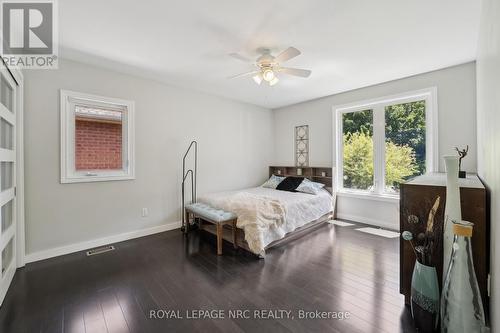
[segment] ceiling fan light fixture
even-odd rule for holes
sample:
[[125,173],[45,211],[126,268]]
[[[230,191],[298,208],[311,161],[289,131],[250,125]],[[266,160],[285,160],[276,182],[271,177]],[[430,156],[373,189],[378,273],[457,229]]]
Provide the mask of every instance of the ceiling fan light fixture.
[[260,85],[263,79],[262,76],[262,74],[260,73],[258,74],[254,76],[253,75],[253,80],[254,80],[256,84]]
[[272,86],[273,86],[279,82],[279,79],[275,76],[270,82],[269,80],[269,85]]
[[272,69],[265,69],[262,73],[263,79],[268,82],[269,82],[273,81],[276,77],[275,74]]
[[257,85],[261,85],[263,81],[270,86],[276,85],[279,81],[278,75],[288,75],[305,78],[309,77],[311,75],[311,71],[306,69],[296,68],[282,67],[282,64],[287,61],[300,55],[301,53],[299,50],[293,47],[288,47],[286,50],[282,51],[279,55],[275,56],[272,55],[270,50],[266,48],[259,48],[257,51],[262,54],[257,58],[255,62],[252,62],[247,58],[236,53],[230,54],[232,57],[245,62],[250,62],[254,66],[254,70],[229,77],[231,79],[243,77],[251,77]]

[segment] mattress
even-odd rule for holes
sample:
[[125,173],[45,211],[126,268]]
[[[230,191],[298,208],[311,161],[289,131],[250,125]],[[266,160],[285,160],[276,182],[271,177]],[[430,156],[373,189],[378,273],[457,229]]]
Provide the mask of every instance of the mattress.
[[323,189],[319,194],[315,195],[297,192],[293,192],[283,191],[261,187],[256,187],[234,191],[221,192],[205,194],[198,197],[198,202],[202,202],[210,205],[215,208],[221,208],[221,204],[229,197],[240,192],[246,192],[251,194],[279,200],[285,209],[285,223],[279,226],[273,226],[261,235],[266,247],[272,242],[283,238],[286,234],[291,232],[298,228],[316,220],[333,210],[333,203],[332,196],[328,191]]

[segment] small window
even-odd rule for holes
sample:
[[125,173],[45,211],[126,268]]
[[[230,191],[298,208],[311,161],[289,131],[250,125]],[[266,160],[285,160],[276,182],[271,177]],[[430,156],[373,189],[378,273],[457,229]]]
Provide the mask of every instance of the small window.
[[69,91],[61,90],[61,183],[125,180],[134,179],[134,103],[130,101],[91,95]]

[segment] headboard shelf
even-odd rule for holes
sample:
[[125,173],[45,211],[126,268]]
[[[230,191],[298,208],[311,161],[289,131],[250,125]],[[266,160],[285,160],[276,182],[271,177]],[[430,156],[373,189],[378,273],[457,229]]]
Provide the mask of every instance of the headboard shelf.
[[325,184],[325,186],[331,188],[333,179],[333,169],[328,167],[308,167],[286,166],[269,166],[269,176],[273,175],[285,177],[303,177],[311,180],[317,182]]

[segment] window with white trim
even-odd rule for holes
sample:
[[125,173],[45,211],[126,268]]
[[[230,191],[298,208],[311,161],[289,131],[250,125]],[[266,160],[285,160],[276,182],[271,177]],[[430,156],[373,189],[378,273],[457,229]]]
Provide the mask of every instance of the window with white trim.
[[61,183],[67,183],[105,181],[134,179],[134,102],[130,101],[75,92],[61,89]]
[[336,181],[338,193],[380,196],[397,198],[399,194],[399,187],[400,183],[416,176],[436,170],[437,156],[437,137],[436,133],[437,123],[436,89],[432,88],[424,90],[336,107],[334,107],[334,116],[337,135],[336,153],[337,171]]

